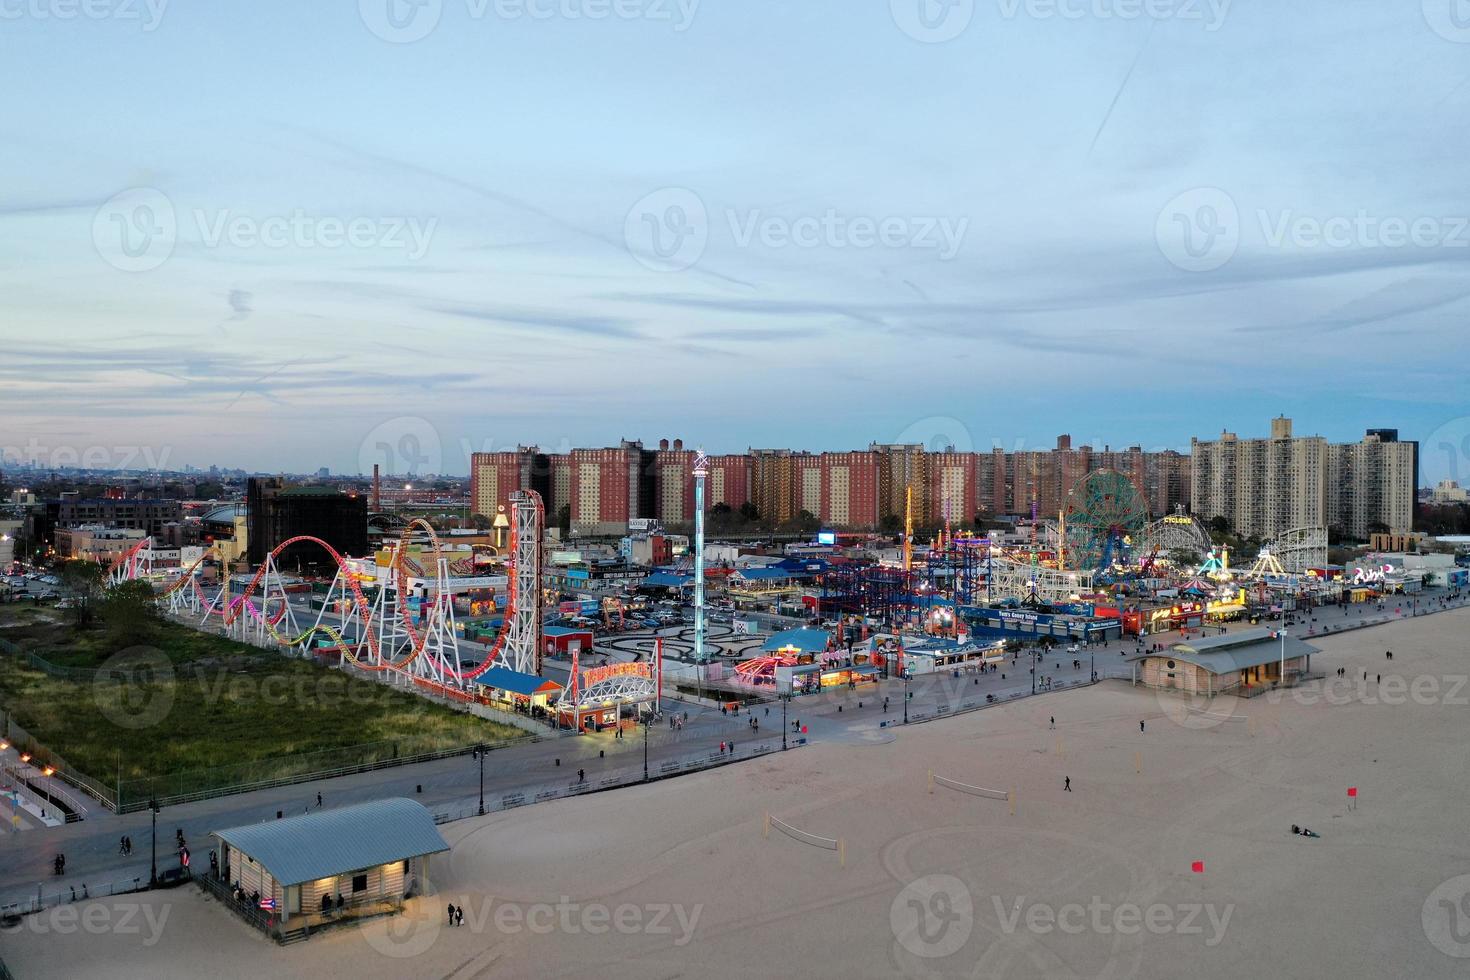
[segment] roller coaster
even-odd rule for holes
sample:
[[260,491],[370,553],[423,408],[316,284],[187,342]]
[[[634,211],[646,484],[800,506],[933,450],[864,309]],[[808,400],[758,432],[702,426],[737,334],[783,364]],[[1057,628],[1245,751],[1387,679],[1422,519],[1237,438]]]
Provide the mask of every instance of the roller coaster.
[[[199,583],[199,571],[217,550],[212,547],[160,591],[157,602],[174,615],[197,615],[201,626],[215,626],[237,641],[303,653],[336,653],[355,668],[461,697],[471,681],[497,665],[525,673],[540,673],[542,648],[541,551],[544,505],[538,493],[520,490],[511,495],[511,543],[504,627],[479,659],[462,661],[449,583],[452,573],[474,569],[473,558],[467,568],[448,561],[433,526],[418,518],[403,528],[387,568],[370,598],[348,559],[319,538],[298,535],[278,544],[238,595],[227,578],[213,595]],[[287,549],[298,544],[315,545],[336,564],[336,574],[312,625],[302,628],[276,558]],[[121,557],[109,571],[109,583],[153,576],[140,557],[149,550],[140,546]],[[418,535],[428,541],[432,572],[408,556],[408,541]]]

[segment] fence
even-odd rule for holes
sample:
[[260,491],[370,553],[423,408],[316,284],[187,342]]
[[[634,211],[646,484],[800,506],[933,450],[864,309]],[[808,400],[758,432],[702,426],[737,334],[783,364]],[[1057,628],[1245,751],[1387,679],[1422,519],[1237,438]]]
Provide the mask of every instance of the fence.
[[[675,759],[649,762],[647,777],[639,767],[612,773],[599,778],[580,780],[561,779],[524,787],[519,790],[486,795],[484,803],[484,813],[498,812],[555,799],[586,795],[611,789],[670,778],[764,756],[782,750],[779,739],[766,738],[747,746],[738,745],[734,751],[706,751]],[[479,815],[479,797],[472,797],[437,808],[433,813],[435,822],[441,824]],[[792,745],[805,744],[805,739]]]
[[43,886],[38,885],[35,895],[23,901],[0,905],[0,919],[36,913],[55,906],[93,899],[141,892],[149,890],[148,880],[142,876],[101,883],[95,887],[90,883],[82,884],[80,891],[74,886],[67,886],[65,890],[60,889],[52,893],[46,893]]

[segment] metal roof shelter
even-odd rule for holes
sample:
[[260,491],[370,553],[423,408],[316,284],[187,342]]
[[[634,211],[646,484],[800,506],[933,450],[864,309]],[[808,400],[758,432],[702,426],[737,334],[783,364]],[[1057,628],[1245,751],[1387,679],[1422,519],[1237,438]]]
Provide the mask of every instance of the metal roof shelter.
[[450,850],[428,810],[416,801],[405,798],[392,798],[211,832],[262,866],[280,886],[293,886],[353,871]]
[[[1266,629],[1258,629],[1203,638],[1172,646],[1162,653],[1173,659],[1197,665],[1215,674],[1223,674],[1278,662],[1282,656],[1282,641],[1279,632]],[[1285,656],[1288,660],[1300,657],[1305,658],[1318,651],[1316,647],[1288,634],[1285,639]]]

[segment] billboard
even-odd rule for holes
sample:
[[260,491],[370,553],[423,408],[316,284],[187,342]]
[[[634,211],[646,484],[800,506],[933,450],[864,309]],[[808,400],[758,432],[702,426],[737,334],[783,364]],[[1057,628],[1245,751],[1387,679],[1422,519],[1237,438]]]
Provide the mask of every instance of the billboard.
[[825,530],[817,532],[817,544],[831,546],[837,544],[837,535],[835,531]]

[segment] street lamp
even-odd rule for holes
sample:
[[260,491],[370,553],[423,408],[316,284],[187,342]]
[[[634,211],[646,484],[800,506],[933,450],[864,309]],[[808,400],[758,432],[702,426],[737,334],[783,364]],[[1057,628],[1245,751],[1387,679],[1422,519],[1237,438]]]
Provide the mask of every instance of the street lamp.
[[644,782],[649,781],[649,766],[648,757],[649,731],[653,718],[652,712],[648,712],[643,718],[643,756]]
[[787,721],[787,706],[792,696],[791,692],[788,692],[784,695],[777,695],[781,698],[782,708],[782,747],[783,751],[787,750],[787,735],[789,727]]
[[151,856],[150,887],[156,887],[158,879],[156,860],[156,820],[159,808],[156,798],[152,798],[149,803],[152,819],[152,827],[150,844]]
[[905,666],[904,675],[905,686],[904,697],[904,717],[903,722],[905,725],[909,723],[909,684],[911,677],[911,670]]
[[481,817],[485,814],[484,795],[484,768],[485,748],[483,743],[480,743],[475,750],[479,763],[479,808],[478,812]]
[[1280,650],[1279,681],[1284,687],[1285,681],[1285,672],[1284,668],[1285,660],[1285,639],[1287,635],[1287,630],[1283,627],[1279,632],[1280,642]]

